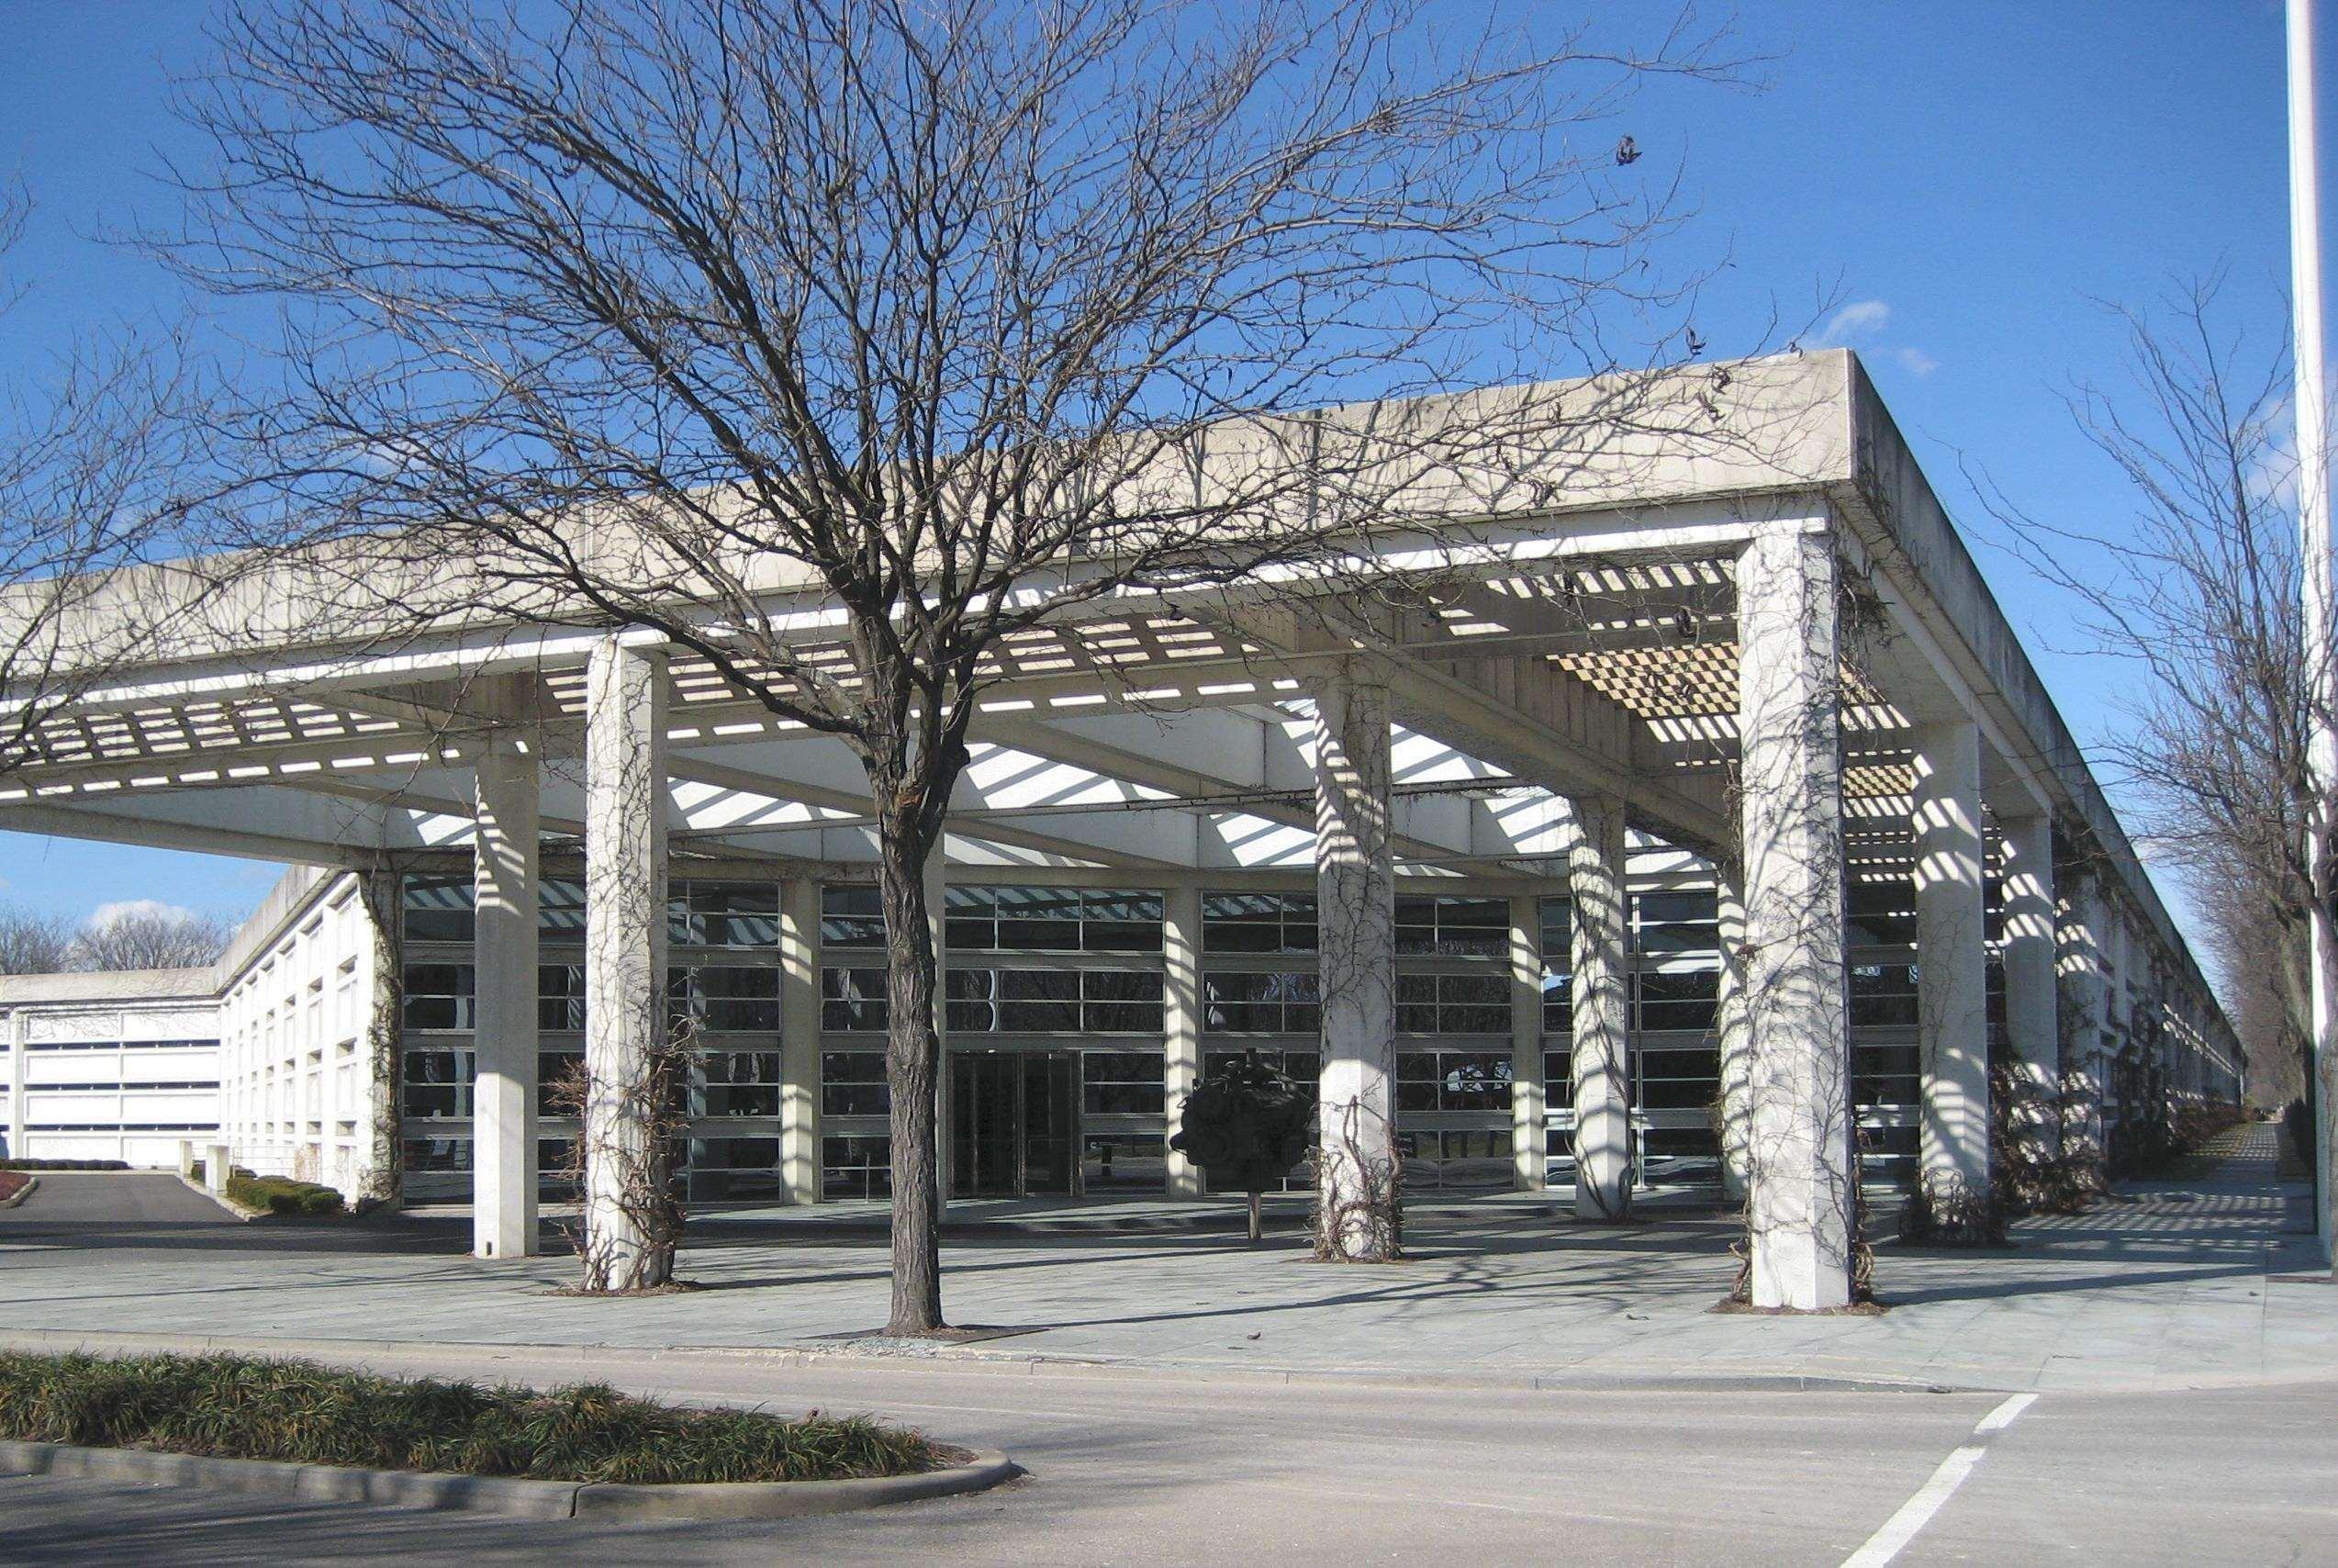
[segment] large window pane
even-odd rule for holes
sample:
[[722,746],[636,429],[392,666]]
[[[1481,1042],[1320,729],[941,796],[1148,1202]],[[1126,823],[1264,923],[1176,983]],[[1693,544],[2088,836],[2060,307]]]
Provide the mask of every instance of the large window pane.
[[540,1115],[575,1115],[575,1102],[564,1103],[564,1092],[582,1070],[584,1055],[580,1050],[539,1051],[537,1103]]
[[1313,953],[1318,948],[1317,902],[1313,893],[1241,892],[1205,894],[1203,902],[1203,951],[1214,953]]
[[1397,1103],[1400,1111],[1436,1112],[1506,1110],[1511,1103],[1512,1063],[1506,1052],[1431,1050],[1397,1053]]
[[676,944],[733,947],[767,947],[777,945],[778,934],[778,888],[774,881],[691,881],[677,884],[669,894],[669,936]]
[[995,980],[992,971],[951,966],[945,974],[946,1027],[953,1032],[991,1032],[999,1026],[995,995]]
[[884,1054],[877,1051],[822,1052],[822,1114],[829,1116],[883,1116],[890,1113]]
[[833,1032],[868,1031],[880,1032],[889,1027],[888,971],[882,969],[853,968],[827,968],[822,970],[822,1028]]
[[1643,1031],[1707,1031],[1713,1027],[1717,1017],[1718,970],[1641,971],[1634,976],[1633,988],[1638,1006],[1637,1027]]
[[1850,1024],[1855,1027],[1913,1027],[1918,1022],[1918,969],[1913,963],[1852,964],[1849,969]]
[[1510,1025],[1508,977],[1505,974],[1398,975],[1396,982],[1396,1027],[1400,1035],[1508,1034]]
[[1638,895],[1633,900],[1635,924],[1634,946],[1638,953],[1655,956],[1718,952],[1717,896],[1711,890],[1653,891]]
[[539,930],[542,935],[557,939],[576,939],[585,932],[585,885],[581,880],[544,878],[539,880]]
[[777,1139],[751,1137],[747,1138],[691,1138],[688,1152],[689,1197],[699,1202],[740,1202],[770,1200],[780,1196]]
[[883,948],[887,942],[880,890],[876,886],[865,884],[845,884],[822,888],[822,941],[829,948]]
[[538,996],[539,1030],[559,1033],[582,1031],[586,1025],[586,1004],[583,965],[579,964],[554,964],[539,966]]
[[1084,1111],[1090,1114],[1125,1114],[1161,1115],[1165,1107],[1165,1057],[1161,1051],[1089,1051],[1082,1056]]
[[707,965],[669,969],[668,998],[677,1018],[689,1020],[705,1033],[777,1033],[779,1027],[778,973],[777,968]]
[[882,1136],[849,1136],[822,1137],[822,1194],[829,1199],[859,1198],[882,1198],[889,1195],[889,1139]]
[[1203,978],[1204,1031],[1214,1033],[1264,1033],[1314,1034],[1320,1027],[1319,977],[1314,970],[1256,971],[1220,971],[1206,972]]
[[403,1055],[401,1109],[408,1119],[459,1118],[471,1116],[475,1053],[466,1049],[407,1050]]
[[1081,895],[1077,890],[1030,887],[996,888],[997,928],[996,947],[1010,950],[1080,951]]
[[1101,1033],[1159,1033],[1164,1026],[1163,978],[1159,971],[1082,970],[1083,1028]]
[[698,1061],[702,1086],[694,1114],[708,1116],[777,1116],[781,1092],[781,1057],[777,1051],[713,1051],[701,1053]]
[[473,942],[475,934],[475,887],[471,878],[410,876],[405,879],[402,896],[405,938],[414,942]]
[[1509,910],[1507,899],[1442,896],[1404,895],[1396,899],[1395,925],[1396,952],[1410,956],[1500,956],[1508,952]]
[[1076,1031],[1080,1027],[1080,976],[1075,971],[1028,969],[999,970],[999,1028],[1005,1032]]
[[475,968],[470,965],[437,964],[408,964],[404,970],[403,1017],[406,1028],[417,1030],[468,1031],[474,1027]]
[[1916,921],[1913,882],[1905,877],[1881,880],[1853,880],[1846,888],[1847,945],[1852,946],[1912,946],[1916,940]]

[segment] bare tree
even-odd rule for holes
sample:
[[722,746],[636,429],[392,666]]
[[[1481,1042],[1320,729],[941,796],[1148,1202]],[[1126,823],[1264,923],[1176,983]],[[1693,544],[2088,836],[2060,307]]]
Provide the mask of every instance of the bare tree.
[[69,960],[74,932],[72,924],[62,917],[13,908],[0,910],[0,974],[16,975],[57,973],[71,968]]
[[[2148,836],[2174,859],[2214,931],[2229,986],[2279,997],[2278,1016],[2256,1010],[2250,1053],[2310,1052],[2309,910],[2338,890],[2328,852],[2338,801],[2316,788],[2308,759],[2315,686],[2302,638],[2299,533],[2290,485],[2296,463],[2285,445],[2287,353],[2257,352],[2219,320],[2219,279],[2178,289],[2155,314],[2125,308],[2131,375],[2123,389],[2082,386],[2071,404],[2081,431],[2124,475],[2132,506],[2122,529],[2089,533],[2044,521],[1985,485],[1989,506],[2012,549],[2086,610],[2083,624],[2096,649],[2137,668],[2126,720],[2100,748],[2143,804]],[[2299,1082],[2313,1072],[2309,1055],[2284,1077]]]
[[2275,916],[2276,901],[2264,885],[2264,868],[2232,854],[2211,853],[2203,857],[2199,873],[2187,880],[2193,901],[2207,921],[2206,941],[2223,984],[2228,1010],[2247,1059],[2246,1095],[2249,1103],[2275,1113],[2310,1093],[2311,1047],[2296,1010],[2296,977],[2304,971],[2303,931],[2288,927]]
[[[541,622],[649,628],[776,715],[848,745],[867,774],[888,928],[894,1333],[943,1325],[934,1206],[935,973],[926,887],[978,706],[1012,639],[1044,623],[1145,599],[1242,595],[1358,555],[1359,539],[1562,491],[1570,473],[1655,431],[1710,430],[1711,399],[1633,370],[1702,347],[1681,319],[1693,280],[1657,271],[1650,250],[1677,224],[1671,185],[1605,125],[1650,75],[1724,76],[1715,40],[1686,17],[1636,49],[1550,25],[1465,37],[1413,0],[1195,4],[1176,0],[565,0],[503,10],[449,0],[285,0],[235,8],[218,27],[219,68],[184,94],[185,113],[217,141],[218,167],[183,173],[197,216],[170,249],[211,286],[290,299],[289,400],[252,409],[248,430],[285,493],[241,543],[299,553],[321,598],[396,599],[414,626],[480,610]],[[1418,402],[1401,419],[1360,403],[1493,386],[1502,394]],[[1604,375],[1560,397],[1543,377]]]
[[[84,335],[47,366],[0,385],[0,779],[31,760],[76,760],[90,756],[90,737],[76,728],[50,724],[62,708],[83,698],[149,646],[162,622],[157,595],[126,597],[111,590],[122,570],[183,550],[194,533],[189,520],[224,490],[210,465],[202,380],[176,334],[129,331],[109,339]],[[23,239],[31,207],[19,189],[0,187],[0,310],[21,307],[32,286],[7,265]],[[173,586],[173,601],[180,610],[199,605],[209,588],[189,579]]]
[[103,912],[72,937],[67,953],[68,968],[80,970],[116,971],[197,968],[216,961],[233,935],[233,926],[219,918],[181,909],[140,904]]

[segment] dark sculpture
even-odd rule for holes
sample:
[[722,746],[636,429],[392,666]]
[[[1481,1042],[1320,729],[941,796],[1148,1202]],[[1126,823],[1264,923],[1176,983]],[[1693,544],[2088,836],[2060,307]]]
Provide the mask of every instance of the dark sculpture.
[[1306,1155],[1315,1114],[1314,1093],[1260,1062],[1255,1051],[1225,1059],[1185,1097],[1180,1113],[1180,1129],[1169,1143],[1203,1169],[1214,1189],[1244,1192],[1250,1195],[1250,1238],[1257,1242],[1261,1233],[1259,1193],[1279,1181]]

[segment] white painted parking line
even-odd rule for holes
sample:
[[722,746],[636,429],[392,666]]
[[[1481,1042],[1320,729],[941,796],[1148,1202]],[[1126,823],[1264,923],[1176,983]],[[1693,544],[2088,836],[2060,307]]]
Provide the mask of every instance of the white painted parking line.
[[[1984,1443],[1970,1442],[1958,1448],[1939,1465],[1924,1484],[1843,1563],[1842,1568],[1881,1568],[1897,1556],[1960,1488],[1986,1451]],[[1972,1437],[1984,1439],[2006,1428],[2036,1400],[2036,1394],[2023,1394],[2009,1396],[1991,1411],[1974,1428]]]

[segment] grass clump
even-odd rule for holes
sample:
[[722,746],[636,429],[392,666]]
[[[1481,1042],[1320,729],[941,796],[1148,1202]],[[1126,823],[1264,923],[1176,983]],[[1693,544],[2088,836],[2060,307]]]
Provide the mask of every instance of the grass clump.
[[241,1171],[231,1172],[225,1190],[229,1198],[243,1206],[282,1215],[318,1217],[341,1215],[346,1207],[342,1194],[336,1189],[319,1184],[277,1176],[255,1176]]
[[751,1410],[681,1408],[633,1398],[603,1384],[580,1384],[550,1391],[424,1379],[394,1379],[291,1360],[224,1355],[55,1356],[0,1351],[0,1438],[90,1446],[136,1448],[207,1456],[576,1482],[645,1484],[770,1482],[887,1476],[932,1469],[940,1455],[923,1435],[862,1418],[808,1415],[795,1420]]

